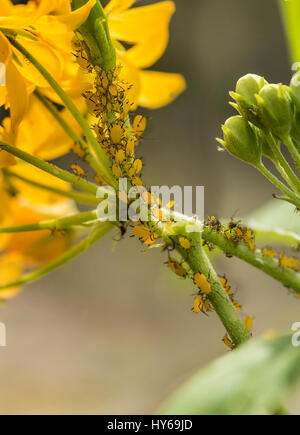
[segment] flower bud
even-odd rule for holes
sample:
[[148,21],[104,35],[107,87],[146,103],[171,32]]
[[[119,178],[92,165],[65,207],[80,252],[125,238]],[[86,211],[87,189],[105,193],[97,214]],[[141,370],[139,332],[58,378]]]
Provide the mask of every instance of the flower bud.
[[253,74],[247,74],[238,80],[235,92],[230,92],[230,96],[235,100],[237,104],[232,103],[232,106],[238,110],[241,115],[251,122],[259,127],[261,127],[257,112],[257,102],[255,97],[265,85],[267,83],[263,77]]
[[257,133],[256,127],[252,128],[250,124],[241,116],[235,116],[228,119],[223,126],[224,140],[217,139],[219,143],[227,149],[227,151],[236,157],[252,165],[257,166],[261,163],[262,147],[261,137]]
[[292,127],[291,134],[290,134],[293,140],[295,145],[299,152],[300,152],[300,112],[296,109],[294,112],[293,122]]
[[293,76],[290,83],[290,94],[298,110],[300,110],[300,70],[293,75]]
[[283,141],[289,136],[292,125],[292,118],[293,112],[291,99],[285,87],[281,84],[278,85],[274,84],[266,85],[259,93],[256,97],[259,108],[259,117],[265,128],[272,132],[276,136]]

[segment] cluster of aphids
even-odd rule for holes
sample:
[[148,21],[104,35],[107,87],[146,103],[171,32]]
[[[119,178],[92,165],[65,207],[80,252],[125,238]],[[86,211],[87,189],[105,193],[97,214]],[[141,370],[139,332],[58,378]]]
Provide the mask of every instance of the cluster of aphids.
[[205,223],[205,227],[210,229],[216,232],[221,233],[225,236],[226,239],[231,241],[236,244],[243,242],[248,246],[251,251],[255,251],[256,247],[254,234],[252,230],[246,227],[241,225],[241,223],[232,219],[227,226],[223,226],[215,216],[211,216]]
[[[138,186],[142,186],[143,184],[139,175],[142,170],[143,164],[140,159],[135,159],[135,147],[141,138],[146,128],[147,122],[146,118],[141,115],[136,116],[131,124],[129,113],[133,108],[134,104],[130,99],[130,94],[131,86],[120,78],[121,66],[117,66],[113,71],[106,72],[98,66],[94,66],[90,63],[82,41],[77,38],[73,41],[73,51],[81,68],[93,76],[93,84],[90,89],[86,90],[83,95],[85,97],[88,109],[90,113],[96,120],[93,126],[99,144],[106,154],[112,160],[112,172],[117,179],[125,177],[131,180],[132,184]],[[79,157],[84,158],[84,151],[77,146],[74,150]],[[74,165],[73,171],[82,175],[78,165]],[[103,184],[98,176],[96,178],[97,183]]]
[[[220,222],[216,217],[212,216],[205,222],[205,226],[219,233],[222,233],[226,239],[231,241],[236,244],[243,242],[248,246],[251,251],[255,251],[256,249],[255,237],[254,232],[250,229],[244,226],[238,221],[231,220],[227,226],[223,226]],[[277,258],[280,266],[284,267],[289,268],[297,272],[300,270],[299,265],[299,260],[295,257],[289,257],[282,253],[277,253],[276,249],[270,248],[264,248],[260,250],[264,257]],[[212,245],[208,244],[210,249],[212,249]],[[208,242],[203,242],[206,244]]]

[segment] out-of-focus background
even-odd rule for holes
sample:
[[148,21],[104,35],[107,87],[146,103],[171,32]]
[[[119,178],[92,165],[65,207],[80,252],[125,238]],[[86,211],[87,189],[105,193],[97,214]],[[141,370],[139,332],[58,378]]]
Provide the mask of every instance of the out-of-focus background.
[[[0,413],[132,414],[152,413],[168,394],[195,371],[228,352],[221,341],[225,331],[215,315],[208,317],[191,314],[193,287],[170,273],[165,265],[166,257],[157,250],[141,254],[141,244],[127,236],[112,253],[112,234],[91,250],[62,269],[34,285],[28,286],[22,294],[0,311],[0,321],[6,323],[8,347],[0,349]],[[228,91],[233,89],[237,79],[250,71],[263,75],[270,81],[287,83],[292,75],[277,5],[274,0],[253,0],[249,2],[237,0],[176,0],[177,12],[172,22],[170,43],[167,53],[154,69],[183,73],[187,79],[188,90],[171,106],[149,113],[149,126],[141,151],[145,158],[144,180],[151,185],[204,185],[206,190],[205,215],[230,216],[238,210],[238,215],[246,215],[270,200],[274,188],[252,168],[217,150],[214,138],[220,134],[220,124],[234,112],[228,105]],[[217,265],[219,274],[226,273],[238,295],[244,312],[255,316],[254,335],[258,335],[269,329],[289,330],[293,322],[300,321],[299,305],[286,289],[258,271],[237,260],[220,259]],[[299,411],[299,393],[287,402],[294,413]]]

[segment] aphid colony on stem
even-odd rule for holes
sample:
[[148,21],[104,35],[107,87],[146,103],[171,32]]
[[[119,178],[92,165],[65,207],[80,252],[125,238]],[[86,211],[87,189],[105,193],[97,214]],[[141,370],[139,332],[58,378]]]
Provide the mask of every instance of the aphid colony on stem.
[[[214,216],[211,216],[205,223],[205,227],[210,229],[215,232],[223,234],[226,239],[230,241],[236,245],[239,243],[245,243],[252,252],[256,251],[255,237],[254,233],[251,229],[246,227],[242,225],[240,221],[235,221],[232,219],[226,226],[222,225],[220,221]],[[300,270],[299,264],[299,260],[294,257],[289,257],[282,253],[278,254],[275,249],[267,247],[260,250],[264,257],[274,258],[278,257],[279,264],[283,267],[289,268],[297,272]],[[215,246],[205,241],[204,241],[203,246],[207,245],[210,251]]]
[[[86,101],[87,107],[91,115],[96,119],[92,126],[99,144],[106,154],[112,160],[112,172],[117,179],[127,177],[131,181],[133,185],[142,186],[142,181],[138,176],[142,170],[143,164],[141,160],[134,157],[135,147],[146,129],[147,121],[145,117],[141,115],[137,115],[131,124],[129,113],[133,109],[133,104],[130,99],[130,94],[131,86],[120,78],[121,74],[121,65],[117,66],[113,71],[107,72],[97,66],[94,67],[89,61],[83,45],[78,38],[73,41],[74,54],[79,64],[87,73],[92,75],[93,83],[91,87],[83,93]],[[79,145],[72,149],[79,157],[84,159],[86,155]]]

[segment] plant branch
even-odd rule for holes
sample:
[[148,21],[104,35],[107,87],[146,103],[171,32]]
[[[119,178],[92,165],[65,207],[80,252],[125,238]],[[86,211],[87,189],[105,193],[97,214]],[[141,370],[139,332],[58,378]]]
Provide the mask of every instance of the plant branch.
[[98,189],[97,185],[85,180],[62,169],[53,164],[49,163],[31,155],[17,148],[0,141],[0,151],[3,150],[28,163],[46,172],[55,177],[67,182],[80,189],[91,194],[96,195]]

